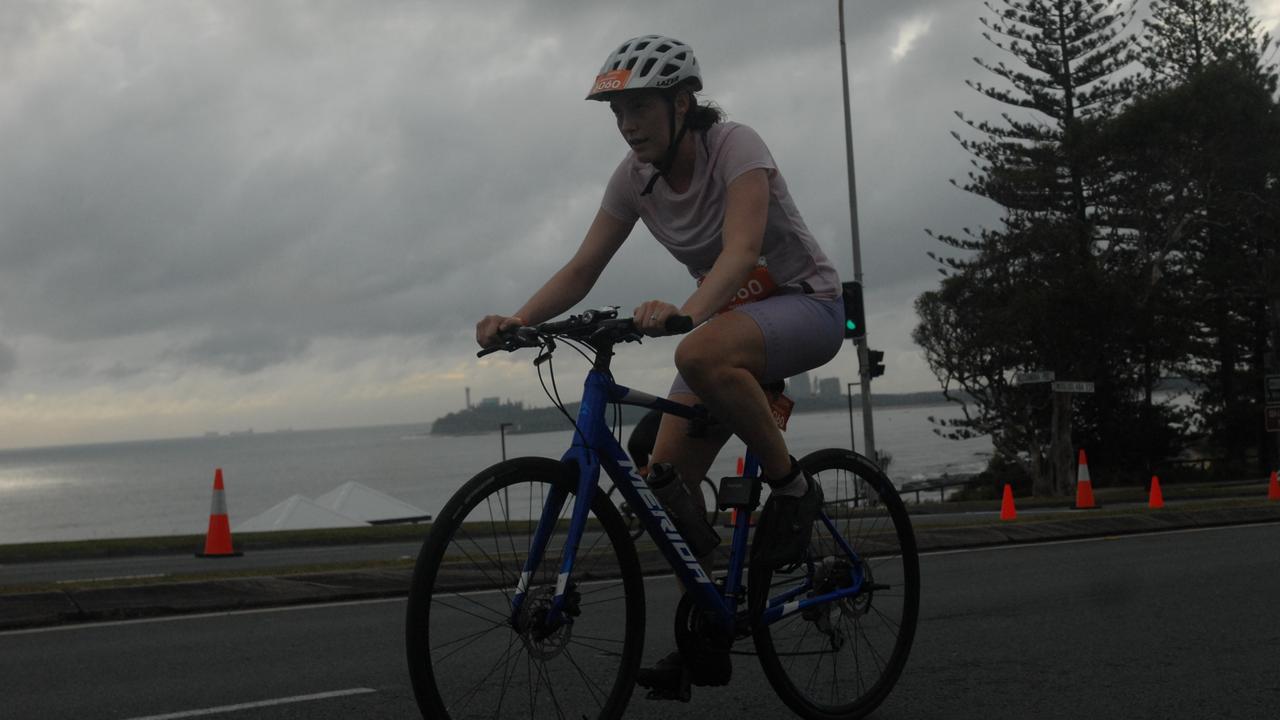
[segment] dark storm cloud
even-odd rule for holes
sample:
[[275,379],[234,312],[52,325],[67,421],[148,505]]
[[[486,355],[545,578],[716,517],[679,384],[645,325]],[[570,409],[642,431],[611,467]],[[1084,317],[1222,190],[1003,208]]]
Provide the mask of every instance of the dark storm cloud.
[[307,338],[284,336],[267,327],[247,327],[228,332],[215,334],[188,347],[172,353],[182,364],[195,366],[208,365],[243,374],[250,374],[272,365],[298,359],[307,348],[308,342]]
[[[0,139],[7,152],[0,180],[0,316],[5,333],[75,344],[146,335],[162,361],[213,364],[241,373],[304,357],[319,338],[452,337],[485,312],[512,310],[568,257],[596,209],[603,183],[624,151],[605,107],[580,100],[598,65],[617,42],[639,32],[668,32],[695,44],[714,97],[736,118],[759,128],[779,159],[805,216],[843,269],[848,263],[842,122],[834,2],[670,2],[636,5],[576,2],[286,3],[168,3],[5,6],[6,58]],[[922,228],[960,210],[965,201],[944,182],[956,169],[939,167],[938,153],[919,153],[922,135],[949,144],[951,97],[964,91],[954,66],[967,61],[973,41],[956,18],[976,19],[977,3],[898,2],[849,4],[850,61],[854,76],[865,258],[874,286],[887,287],[928,273]],[[689,292],[686,273],[637,233],[591,298],[624,303]],[[934,31],[899,66],[886,61],[901,22],[928,12],[938,15]]]

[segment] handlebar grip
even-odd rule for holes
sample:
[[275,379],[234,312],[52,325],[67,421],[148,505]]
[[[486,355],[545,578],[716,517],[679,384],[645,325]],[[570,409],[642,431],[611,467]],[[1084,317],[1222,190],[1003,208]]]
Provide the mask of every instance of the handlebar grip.
[[675,315],[670,317],[665,322],[664,327],[668,332],[684,334],[691,331],[694,325],[692,317],[681,315]]

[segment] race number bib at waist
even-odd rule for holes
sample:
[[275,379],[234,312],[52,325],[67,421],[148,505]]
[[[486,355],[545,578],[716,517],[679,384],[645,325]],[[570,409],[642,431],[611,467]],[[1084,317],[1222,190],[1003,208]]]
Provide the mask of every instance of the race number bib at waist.
[[[762,300],[774,294],[777,290],[778,286],[768,271],[762,257],[760,262],[753,270],[741,288],[739,288],[727,304],[717,311],[717,314],[723,313],[745,304]],[[704,275],[697,280],[699,287],[705,279]]]
[[781,392],[768,394],[771,413],[776,424],[781,431],[785,431],[794,406],[794,401]]

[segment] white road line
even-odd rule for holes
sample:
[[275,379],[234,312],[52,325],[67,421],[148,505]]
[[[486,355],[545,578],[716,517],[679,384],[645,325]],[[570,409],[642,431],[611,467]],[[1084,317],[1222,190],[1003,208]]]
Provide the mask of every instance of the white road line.
[[62,580],[55,581],[55,584],[88,583],[93,582],[103,582],[125,580],[150,579],[168,577],[168,573],[153,573],[151,574],[123,575],[122,576],[106,577],[82,578]]
[[377,691],[369,688],[355,688],[344,690],[312,694],[209,708],[177,712],[168,714],[132,718],[129,720],[174,720],[218,714],[258,708],[342,697],[372,693]]
[[337,607],[389,603],[404,603],[408,598],[401,596],[397,597],[309,604],[240,610],[177,615],[149,618],[89,623],[79,623],[5,631],[0,631],[0,636],[34,634],[49,632],[62,632],[122,626],[196,620],[244,615],[302,611]]

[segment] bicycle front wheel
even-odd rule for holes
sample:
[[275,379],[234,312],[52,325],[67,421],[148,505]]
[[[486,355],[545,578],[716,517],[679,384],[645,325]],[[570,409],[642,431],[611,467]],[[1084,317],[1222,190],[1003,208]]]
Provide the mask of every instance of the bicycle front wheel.
[[757,623],[753,637],[765,673],[781,700],[802,717],[824,720],[862,718],[884,701],[904,668],[914,636],[919,606],[919,564],[914,535],[905,508],[888,478],[868,459],[844,449],[817,451],[799,461],[823,489],[825,518],[816,521],[806,562],[797,568],[774,571],[752,569],[749,579],[750,604],[757,619],[765,608],[812,598],[850,587],[861,578],[862,592],[793,612],[770,624]]
[[[558,578],[576,487],[576,475],[563,463],[541,458],[519,458],[495,465],[469,481],[444,507],[423,546],[415,568],[407,612],[406,635],[409,670],[416,699],[424,718],[619,718],[630,697],[641,656],[645,616],[642,579],[636,552],[623,522],[603,491],[595,493],[586,530],[577,552],[571,578]],[[522,581],[522,570],[547,498],[558,494],[565,498],[537,571]],[[559,581],[565,583],[564,623],[556,623],[547,617]],[[521,609],[512,610],[518,584],[527,588]]]

